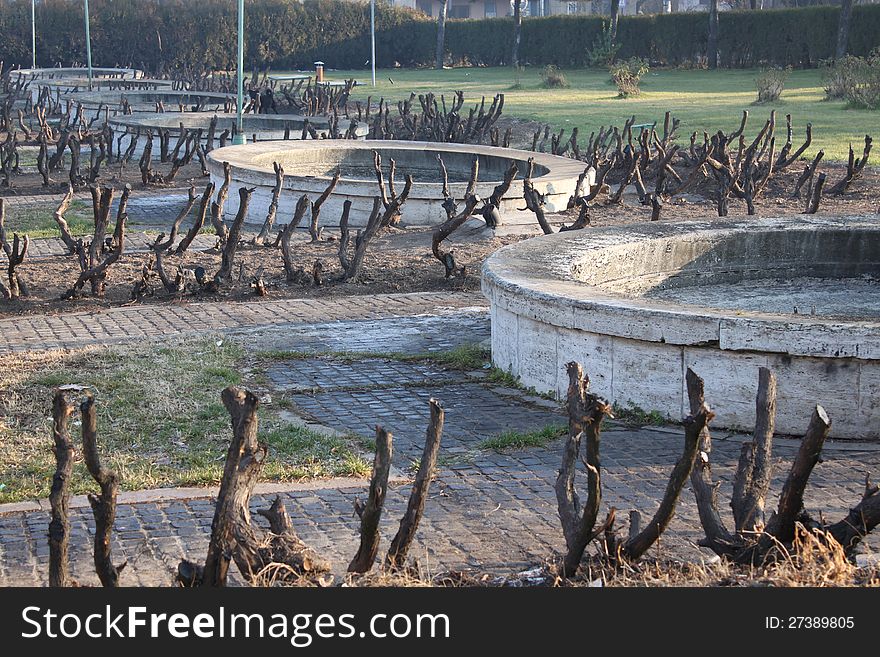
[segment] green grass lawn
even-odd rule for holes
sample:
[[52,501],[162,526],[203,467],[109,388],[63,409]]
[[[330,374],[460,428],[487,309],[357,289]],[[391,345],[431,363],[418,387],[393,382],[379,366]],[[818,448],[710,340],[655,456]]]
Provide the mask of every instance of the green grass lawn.
[[[865,133],[880,137],[880,112],[848,108],[841,101],[825,101],[820,70],[800,70],[791,73],[780,101],[766,105],[751,105],[756,98],[755,79],[759,72],[755,70],[659,70],[650,72],[643,80],[641,97],[620,100],[606,70],[564,70],[570,86],[564,89],[545,89],[541,87],[540,68],[530,68],[518,76],[508,68],[458,68],[444,71],[397,69],[377,71],[377,88],[369,87],[370,74],[368,70],[328,72],[330,78],[353,77],[366,85],[357,90],[355,98],[364,99],[369,94],[395,100],[404,98],[412,91],[450,94],[456,90],[464,90],[466,101],[473,103],[484,95],[505,92],[504,114],[567,128],[579,127],[582,142],[601,125],[620,125],[633,114],[637,123],[662,122],[666,110],[681,120],[680,137],[686,141],[692,131],[729,131],[738,127],[742,110],[749,109],[751,133],[756,133],[772,109],[776,109],[782,130],[779,134],[784,138],[784,115],[790,113],[793,119],[796,141],[803,138],[805,124],[812,121],[814,140],[809,155],[824,147],[827,159],[846,160],[850,141],[860,155]],[[511,89],[518,81],[520,88]]]
[[[7,207],[5,225],[7,231],[10,235],[14,233],[25,234],[33,239],[42,238],[60,237],[60,231],[57,223],[54,218],[54,207],[47,206],[39,208],[23,208]],[[73,236],[80,236],[90,234],[94,231],[94,223],[93,214],[90,206],[79,200],[74,200],[64,217]]]
[[[240,347],[219,337],[94,348],[71,352],[57,351],[0,356],[0,442],[5,446],[0,455],[0,503],[47,497],[54,467],[51,433],[51,405],[54,386],[76,384],[89,388],[96,397],[99,444],[104,462],[118,473],[122,490],[218,484],[231,436],[229,416],[219,398],[227,385],[243,383],[239,371],[246,356]],[[324,435],[286,421],[277,403],[260,406],[260,438],[269,448],[261,480],[296,480],[316,477],[369,475],[370,465],[347,439]],[[96,488],[81,462],[76,462],[70,488],[76,495]],[[74,414],[69,428],[75,444],[80,445],[79,413]]]

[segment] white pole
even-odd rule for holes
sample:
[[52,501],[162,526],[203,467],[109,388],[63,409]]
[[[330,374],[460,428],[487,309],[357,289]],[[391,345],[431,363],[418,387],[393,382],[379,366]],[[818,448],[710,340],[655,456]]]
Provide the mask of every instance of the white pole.
[[372,82],[372,86],[376,87],[376,52],[375,29],[375,0],[371,0],[370,5],[371,29],[371,62]]
[[243,130],[243,100],[244,86],[243,61],[244,39],[244,0],[238,0],[238,30],[237,53],[237,105],[236,134],[233,138],[232,143],[238,145],[246,143],[246,139]]
[[89,7],[88,0],[84,0],[85,31],[87,54],[88,80],[89,90],[91,91],[93,87],[92,54],[91,52],[90,31]]
[[32,68],[36,70],[36,55],[35,22],[35,4],[36,0],[31,0],[31,8],[32,30]]

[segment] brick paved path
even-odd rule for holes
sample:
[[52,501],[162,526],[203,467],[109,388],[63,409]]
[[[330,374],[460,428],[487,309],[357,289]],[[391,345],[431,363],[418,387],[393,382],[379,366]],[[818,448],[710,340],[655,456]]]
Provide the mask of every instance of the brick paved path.
[[[60,315],[32,315],[0,319],[0,351],[20,351],[77,347],[96,344],[108,344],[154,336],[195,334],[214,331],[237,331],[274,326],[284,330],[295,324],[319,324],[418,315],[443,315],[467,307],[485,308],[485,300],[477,294],[430,293],[411,293],[323,299],[291,299],[234,303],[228,302],[215,302],[117,307],[98,312],[71,313]],[[380,341],[372,346],[379,351],[392,350]],[[346,350],[347,340],[338,339],[338,350]]]
[[[484,441],[507,430],[527,431],[565,420],[557,404],[483,382],[478,373],[449,372],[436,365],[369,358],[354,362],[319,353],[338,351],[404,351],[416,353],[487,339],[488,320],[477,295],[419,294],[337,299],[120,308],[90,318],[43,318],[31,326],[18,319],[0,325],[7,349],[112,341],[159,333],[212,330],[247,331],[247,342],[267,348],[317,352],[315,357],[279,361],[267,372],[273,397],[286,397],[304,419],[369,437],[376,422],[385,424],[395,435],[396,467],[404,476],[421,449],[428,412],[426,400],[432,396],[442,401],[448,413],[439,471],[412,556],[427,573],[467,567],[505,574],[542,562],[563,547],[553,486],[558,468],[561,440],[543,447],[497,452],[485,448]],[[191,498],[121,503],[114,536],[116,559],[130,561],[122,580],[127,585],[168,585],[180,558],[204,558],[214,505],[209,493]],[[602,434],[603,507],[617,506],[623,519],[631,508],[641,510],[645,522],[654,512],[684,441],[680,428],[634,428],[612,425]],[[279,487],[300,536],[332,560],[339,574],[357,549],[358,522],[352,512],[353,500],[366,494],[366,480],[350,479]],[[880,470],[880,449],[873,445],[834,442],[828,446],[807,490],[806,507],[839,518],[861,495],[864,473]],[[46,509],[26,505],[26,510],[0,507],[0,585],[45,585],[48,559]],[[694,546],[700,535],[692,491],[686,487],[675,519],[651,554],[697,560],[707,556]],[[87,504],[73,509],[71,557],[74,575],[83,583],[96,584],[91,555],[93,523]],[[721,512],[725,512],[741,438],[718,431],[713,454],[714,473],[720,481]],[[405,506],[410,486],[398,480],[389,490],[382,526],[384,551]],[[775,499],[795,448],[795,441],[778,439],[775,457],[778,461],[771,499]],[[253,506],[265,506],[272,496],[256,495]]]

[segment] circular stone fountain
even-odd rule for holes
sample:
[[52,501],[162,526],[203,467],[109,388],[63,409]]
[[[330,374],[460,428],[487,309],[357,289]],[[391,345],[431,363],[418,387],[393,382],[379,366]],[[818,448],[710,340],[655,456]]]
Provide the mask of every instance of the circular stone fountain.
[[833,218],[794,217],[733,222],[652,223],[554,234],[501,248],[483,264],[482,288],[491,305],[493,364],[519,377],[523,384],[562,397],[567,390],[566,361],[580,361],[591,378],[591,390],[624,407],[635,406],[677,419],[689,414],[684,376],[688,367],[705,379],[707,401],[716,415],[713,426],[752,430],[759,366],[771,367],[778,379],[777,432],[797,435],[806,429],[814,404],[821,403],[833,418],[832,437],[880,439],[880,216]]
[[[396,191],[401,192],[406,174],[413,175],[414,183],[402,215],[401,226],[422,226],[438,224],[446,220],[437,155],[441,155],[448,172],[451,192],[456,199],[463,199],[474,157],[479,159],[478,196],[486,198],[501,181],[511,162],[516,162],[520,173],[502,202],[500,210],[506,224],[525,223],[532,227],[537,225],[533,213],[519,211],[523,207],[521,179],[529,158],[534,157],[533,183],[536,189],[545,195],[547,213],[564,209],[584,168],[583,162],[557,156],[488,146],[402,141],[307,140],[307,141],[263,142],[214,150],[208,155],[208,167],[213,182],[219,186],[223,180],[223,161],[231,163],[232,189],[244,186],[256,188],[250,203],[247,223],[263,223],[270,202],[275,181],[273,162],[281,163],[286,173],[278,210],[279,220],[283,223],[291,216],[297,199],[306,193],[314,200],[324,191],[338,166],[341,170],[341,179],[323,207],[321,218],[323,225],[338,225],[344,200],[352,200],[350,223],[354,226],[365,225],[378,189],[373,163],[373,150],[380,154],[387,182],[389,159],[396,161]],[[226,203],[225,212],[229,217],[236,213],[236,203]]]
[[[218,120],[215,132],[213,148],[219,147],[221,134],[228,130],[231,136],[236,120],[235,114],[218,114],[211,112],[175,112],[157,113],[153,112],[117,116],[110,119],[109,124],[117,134],[135,134],[139,131],[143,139],[149,129],[153,132],[153,155],[157,160],[160,156],[160,139],[158,134],[160,130],[167,130],[173,144],[180,136],[182,123],[184,130],[203,130],[203,139],[206,139],[211,120],[216,116]],[[300,140],[304,126],[305,117],[298,115],[264,114],[246,114],[242,116],[244,133],[250,141],[255,134],[259,141],[291,139]],[[308,121],[322,138],[328,131],[328,119],[324,117],[309,117]],[[358,136],[365,136],[368,131],[368,126],[362,123],[357,130]],[[142,142],[137,148],[135,154],[142,152],[143,148]]]
[[[55,67],[51,68],[20,69],[12,71],[12,75],[18,75],[40,81],[52,79],[69,78],[75,78],[88,79],[88,69],[84,67]],[[132,79],[143,78],[144,74],[142,70],[130,68],[120,68],[92,67],[92,79],[112,78],[119,79]]]
[[108,108],[112,116],[121,111],[123,106],[122,102],[123,96],[133,112],[156,112],[156,102],[162,102],[167,112],[177,112],[181,104],[189,111],[196,107],[203,112],[223,113],[225,106],[234,107],[236,96],[231,93],[158,89],[159,90],[104,91],[69,94],[66,98],[79,103],[87,110],[96,110],[100,108]]

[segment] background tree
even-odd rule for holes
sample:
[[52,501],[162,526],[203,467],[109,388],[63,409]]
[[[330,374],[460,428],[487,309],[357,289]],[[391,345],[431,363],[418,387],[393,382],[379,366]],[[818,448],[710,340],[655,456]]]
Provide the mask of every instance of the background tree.
[[441,0],[438,18],[437,40],[435,66],[436,70],[442,70],[445,56],[445,34],[448,0]]
[[519,50],[521,37],[522,21],[521,0],[514,0],[514,29],[512,50],[511,63],[513,67],[519,67]]
[[838,60],[843,58],[846,54],[849,38],[850,27],[853,4],[853,0],[842,0],[839,21],[838,35],[835,56]]
[[718,65],[718,27],[719,23],[718,16],[718,0],[710,0],[709,13],[709,22],[707,48],[708,68],[715,69]]
[[618,27],[619,17],[620,0],[611,0],[611,22],[610,26],[611,38],[613,44],[616,40],[616,36]]

